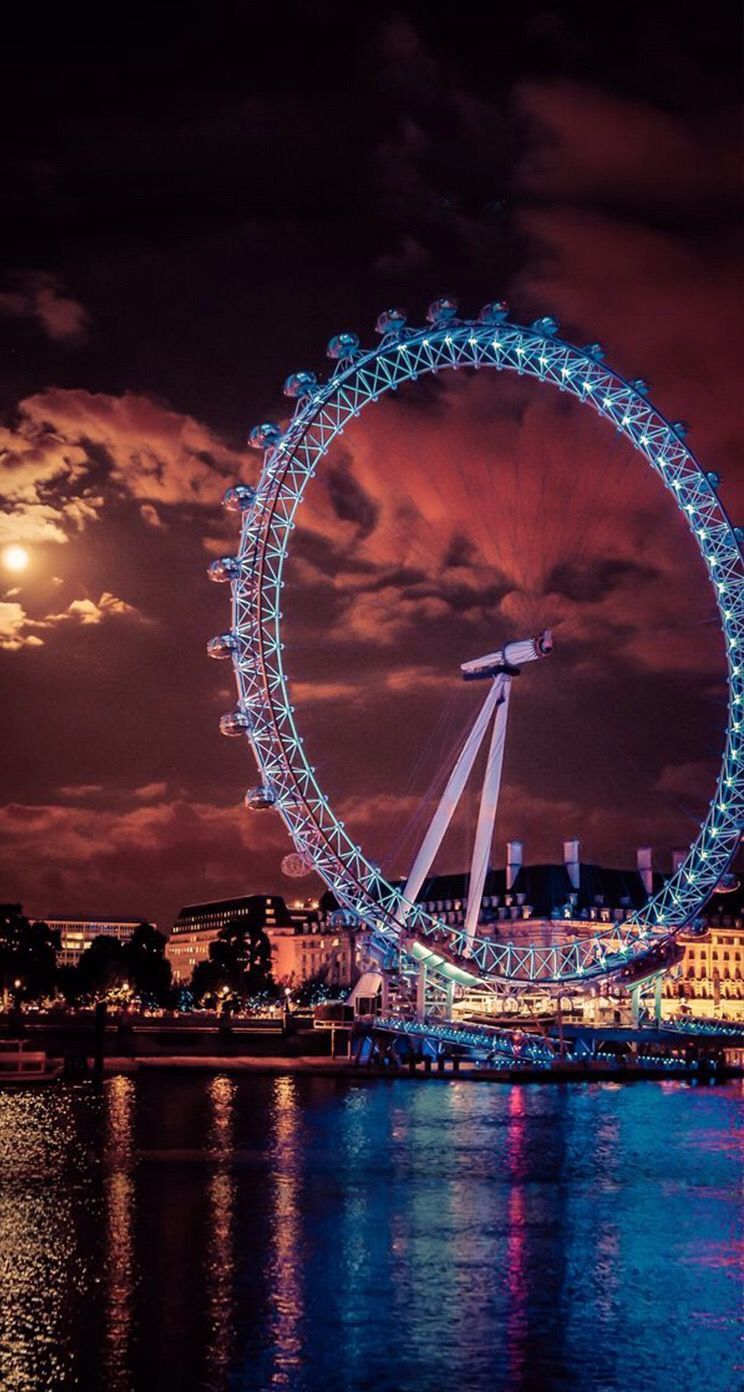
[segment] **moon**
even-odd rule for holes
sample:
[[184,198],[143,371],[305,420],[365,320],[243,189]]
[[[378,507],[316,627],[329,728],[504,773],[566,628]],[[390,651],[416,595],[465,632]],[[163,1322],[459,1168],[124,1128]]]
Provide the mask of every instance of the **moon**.
[[2,553],[2,560],[6,569],[15,573],[19,573],[25,569],[29,562],[29,552],[23,547],[17,544],[13,544],[5,547]]

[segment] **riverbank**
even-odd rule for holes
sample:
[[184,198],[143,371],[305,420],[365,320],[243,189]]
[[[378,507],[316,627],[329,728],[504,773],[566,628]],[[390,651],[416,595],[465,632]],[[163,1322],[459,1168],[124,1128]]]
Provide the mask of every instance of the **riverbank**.
[[457,1081],[519,1083],[537,1082],[541,1083],[630,1082],[645,1080],[670,1080],[706,1083],[744,1077],[744,1069],[731,1067],[695,1068],[674,1064],[622,1065],[617,1067],[598,1063],[557,1063],[551,1068],[497,1068],[462,1058],[454,1068],[451,1062],[440,1068],[423,1064],[394,1068],[358,1064],[355,1060],[313,1056],[270,1056],[254,1057],[161,1055],[157,1057],[107,1057],[104,1062],[104,1075],[149,1073],[154,1072],[221,1073],[277,1076],[299,1074],[314,1077],[330,1077],[358,1081],[373,1081],[385,1078],[446,1082]]
[[558,1056],[552,1062],[504,1060],[504,1066],[472,1059],[457,1047],[446,1048],[439,1057],[430,1057],[425,1049],[369,1049],[369,1024],[357,1026],[351,1039],[347,1030],[314,1029],[307,1019],[247,1018],[226,1022],[203,1016],[164,1019],[128,1014],[96,1019],[88,1012],[49,1016],[27,1014],[0,1022],[0,1033],[7,1038],[22,1038],[28,1047],[43,1050],[49,1058],[62,1060],[67,1080],[144,1072],[255,1075],[303,1075],[364,1081],[388,1076],[415,1080],[565,1083],[594,1081],[619,1083],[651,1079],[692,1082],[744,1077],[744,1051],[740,1038],[687,1038],[667,1031],[577,1028],[564,1031],[569,1048],[581,1040],[584,1055],[576,1060]]

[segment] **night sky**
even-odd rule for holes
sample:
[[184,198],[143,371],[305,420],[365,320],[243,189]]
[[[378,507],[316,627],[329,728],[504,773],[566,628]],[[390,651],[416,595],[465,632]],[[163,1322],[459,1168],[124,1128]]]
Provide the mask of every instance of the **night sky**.
[[[417,324],[436,295],[456,294],[466,315],[503,296],[519,322],[552,312],[572,343],[601,340],[619,372],[648,379],[661,410],[691,423],[690,446],[723,477],[721,495],[735,521],[744,518],[741,436],[740,14],[736,3],[498,5],[308,4],[67,8],[48,15],[24,6],[5,19],[2,101],[2,499],[0,547],[24,546],[29,564],[15,572],[0,558],[0,675],[4,724],[0,782],[0,899],[20,898],[33,914],[73,911],[149,916],[167,928],[180,903],[250,891],[313,892],[284,878],[279,862],[291,847],[277,818],[243,811],[241,793],[258,779],[249,750],[217,733],[218,716],[235,702],[229,667],[205,659],[205,640],[229,626],[226,590],[205,580],[208,560],[235,548],[237,531],[218,503],[230,481],[256,479],[259,457],[245,446],[250,426],[289,414],[280,384],[291,370],[326,371],[325,342],[346,328],[372,343],[378,312],[400,304]],[[686,846],[713,790],[725,716],[723,654],[703,565],[661,484],[609,427],[544,387],[488,372],[425,381],[368,411],[345,435],[309,492],[287,576],[287,661],[302,731],[321,780],[370,854],[391,873],[405,873],[451,750],[482,692],[457,684],[459,662],[553,624],[556,654],[517,682],[495,856],[508,836],[523,836],[529,859],[558,858],[563,837],[580,836],[585,857],[630,864],[637,844],[652,844],[663,870],[675,845]],[[472,795],[439,864],[462,869],[476,808]]]

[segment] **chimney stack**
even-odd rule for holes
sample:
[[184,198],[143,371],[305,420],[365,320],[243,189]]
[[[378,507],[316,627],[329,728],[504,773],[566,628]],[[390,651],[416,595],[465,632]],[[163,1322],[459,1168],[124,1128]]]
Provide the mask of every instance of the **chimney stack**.
[[673,874],[676,874],[682,864],[686,858],[686,852],[681,849],[674,849],[672,852],[672,862]]
[[519,873],[523,865],[523,843],[520,841],[509,841],[507,845],[506,886],[507,892],[511,891]]
[[571,840],[563,842],[563,850],[564,864],[570,880],[573,889],[579,890],[580,884],[580,844],[578,840]]
[[637,848],[637,870],[642,880],[645,892],[650,897],[653,893],[652,851],[650,847]]

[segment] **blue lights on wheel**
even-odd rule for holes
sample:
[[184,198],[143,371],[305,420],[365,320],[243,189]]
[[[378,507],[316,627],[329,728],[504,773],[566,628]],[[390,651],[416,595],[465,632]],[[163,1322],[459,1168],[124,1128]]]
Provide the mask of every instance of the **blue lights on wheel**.
[[286,430],[268,421],[251,431],[250,445],[263,451],[263,466],[256,490],[239,483],[225,495],[225,505],[241,515],[240,555],[213,562],[212,578],[231,583],[233,628],[210,643],[211,656],[232,658],[239,694],[238,710],[224,719],[225,733],[246,733],[255,755],[262,783],[248,795],[249,806],[277,808],[299,853],[310,860],[344,908],[372,930],[372,944],[381,957],[401,950],[400,893],[366,858],[335,815],[307,759],[288,692],[282,654],[280,591],[292,531],[306,486],[334,439],[365,406],[403,383],[444,369],[494,367],[537,378],[573,395],[611,423],[642,454],[661,479],[689,527],[708,570],[725,640],[728,669],[728,724],[720,773],[709,811],[683,863],[641,912],[574,942],[543,946],[476,939],[465,958],[463,934],[416,907],[406,916],[405,941],[439,943],[446,934],[449,957],[459,958],[473,980],[550,984],[604,976],[640,959],[692,922],[729,867],[744,828],[744,565],[741,529],[734,527],[717,495],[718,475],[706,471],[686,445],[687,425],[669,421],[648,399],[648,384],[640,378],[626,380],[607,366],[600,343],[577,348],[558,337],[558,322],[546,315],[525,328],[511,321],[504,301],[488,303],[475,320],[460,319],[456,300],[444,296],[430,305],[425,328],[410,328],[401,309],[386,310],[377,320],[378,344],[364,349],[355,333],[338,333],[327,346],[335,368],[326,384],[309,372],[294,373],[284,385],[296,405]]

